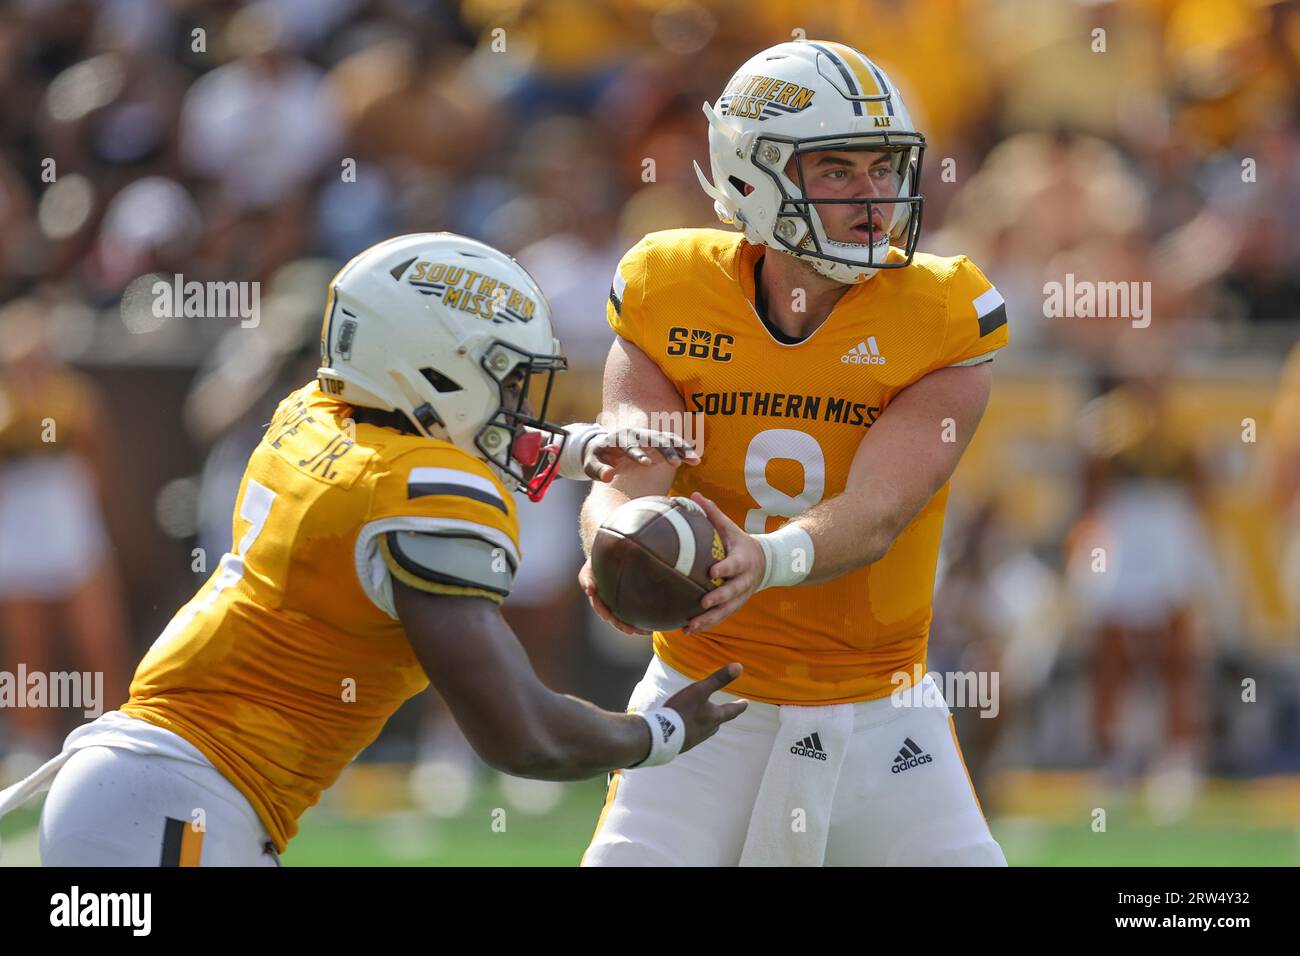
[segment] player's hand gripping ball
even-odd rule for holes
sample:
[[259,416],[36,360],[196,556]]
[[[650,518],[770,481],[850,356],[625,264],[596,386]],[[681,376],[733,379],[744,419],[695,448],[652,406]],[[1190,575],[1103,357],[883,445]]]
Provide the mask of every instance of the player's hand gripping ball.
[[591,553],[592,570],[600,600],[624,623],[647,630],[675,630],[703,612],[699,601],[703,595],[724,582],[707,577],[708,568],[726,556],[722,540],[702,508],[688,497],[649,496],[633,499],[612,512],[597,530]]

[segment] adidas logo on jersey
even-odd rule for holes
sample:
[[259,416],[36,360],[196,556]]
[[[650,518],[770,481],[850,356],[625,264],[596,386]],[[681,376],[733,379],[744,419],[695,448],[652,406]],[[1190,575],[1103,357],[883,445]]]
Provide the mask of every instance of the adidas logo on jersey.
[[891,773],[899,773],[932,761],[932,755],[925,752],[908,736],[894,759],[891,769]]
[[886,360],[880,353],[874,336],[869,336],[867,340],[852,348],[841,357],[840,362],[847,364],[885,364]]
[[828,759],[827,754],[821,744],[818,733],[814,733],[797,742],[790,748],[790,752],[795,755],[808,757],[824,761]]

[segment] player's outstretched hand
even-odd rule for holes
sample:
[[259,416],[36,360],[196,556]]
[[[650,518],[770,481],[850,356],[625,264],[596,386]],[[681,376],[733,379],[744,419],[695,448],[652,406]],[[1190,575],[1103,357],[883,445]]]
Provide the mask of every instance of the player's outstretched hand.
[[715,705],[708,700],[710,696],[740,676],[744,668],[738,663],[731,663],[705,678],[694,683],[683,689],[666,701],[663,706],[674,709],[682,718],[686,725],[685,736],[682,753],[712,736],[722,724],[738,717],[746,710],[748,702],[744,700],[737,700]]
[[712,565],[708,573],[711,578],[724,578],[724,584],[706,593],[701,600],[701,606],[707,610],[689,621],[684,631],[690,633],[705,630],[716,625],[740,609],[751,594],[756,591],[766,570],[766,558],[761,545],[723,513],[710,499],[697,492],[692,494],[692,499],[702,507],[721,538],[726,552],[726,557]]
[[650,636],[652,631],[639,629],[620,621],[598,596],[596,583],[590,557],[586,562],[580,570],[578,578],[580,586],[588,598],[592,608],[602,620],[623,633],[635,636]]
[[584,451],[583,468],[588,477],[596,481],[609,482],[618,474],[631,468],[651,466],[663,462],[675,468],[683,464],[698,465],[701,458],[690,442],[678,434],[650,429],[628,427],[609,432],[590,441]]

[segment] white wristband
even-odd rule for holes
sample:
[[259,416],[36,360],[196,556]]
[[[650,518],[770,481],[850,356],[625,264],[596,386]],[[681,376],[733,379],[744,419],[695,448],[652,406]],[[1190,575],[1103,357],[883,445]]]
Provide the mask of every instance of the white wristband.
[[798,585],[810,574],[813,566],[814,548],[810,535],[801,527],[792,523],[788,523],[773,533],[755,535],[766,556],[766,568],[758,590],[781,586],[785,587]]
[[564,478],[577,481],[590,480],[583,467],[586,447],[592,439],[606,434],[606,430],[600,425],[593,423],[574,423],[564,426],[568,436],[562,451],[558,467],[558,474]]
[[668,763],[680,753],[685,738],[685,725],[677,711],[671,708],[662,707],[635,713],[645,720],[649,728],[651,737],[651,746],[648,756],[640,762],[625,769],[652,767]]

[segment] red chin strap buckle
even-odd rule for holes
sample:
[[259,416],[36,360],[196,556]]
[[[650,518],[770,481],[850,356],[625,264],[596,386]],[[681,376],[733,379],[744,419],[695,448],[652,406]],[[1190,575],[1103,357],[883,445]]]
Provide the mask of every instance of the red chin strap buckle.
[[525,491],[530,500],[536,502],[541,501],[558,471],[558,460],[561,446],[557,444],[543,445],[543,433],[535,431],[527,430],[516,436],[511,448],[511,457],[520,464],[526,467],[535,469],[533,477],[528,481]]

